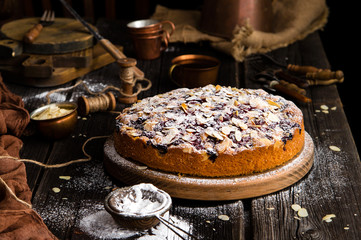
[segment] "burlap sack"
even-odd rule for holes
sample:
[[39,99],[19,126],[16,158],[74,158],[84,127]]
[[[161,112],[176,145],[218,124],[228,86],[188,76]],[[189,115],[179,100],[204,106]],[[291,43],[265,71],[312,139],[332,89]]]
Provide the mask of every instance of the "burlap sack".
[[274,30],[272,33],[257,31],[253,29],[250,25],[240,26],[235,27],[233,39],[229,40],[204,33],[198,30],[201,16],[201,12],[196,10],[181,10],[169,9],[163,6],[158,5],[151,18],[161,20],[169,20],[173,22],[176,27],[175,31],[171,37],[170,42],[182,42],[186,43],[204,41],[209,41],[213,47],[233,56],[236,61],[243,61],[246,56],[256,53],[264,53],[288,45],[304,38],[308,35],[316,30],[320,29],[327,23],[328,11],[325,0],[273,0],[273,22]]

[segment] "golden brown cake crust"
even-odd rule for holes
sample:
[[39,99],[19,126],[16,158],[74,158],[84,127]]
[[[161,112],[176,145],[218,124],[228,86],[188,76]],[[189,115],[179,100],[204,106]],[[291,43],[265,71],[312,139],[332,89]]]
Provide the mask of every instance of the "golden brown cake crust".
[[242,175],[265,171],[280,165],[294,157],[302,150],[304,143],[304,126],[302,112],[295,104],[279,96],[269,94],[262,90],[240,89],[209,85],[203,88],[189,89],[183,88],[149,98],[144,99],[131,107],[124,110],[117,118],[117,129],[114,133],[114,143],[116,151],[123,157],[135,160],[153,168],[169,172],[208,177],[221,177]]

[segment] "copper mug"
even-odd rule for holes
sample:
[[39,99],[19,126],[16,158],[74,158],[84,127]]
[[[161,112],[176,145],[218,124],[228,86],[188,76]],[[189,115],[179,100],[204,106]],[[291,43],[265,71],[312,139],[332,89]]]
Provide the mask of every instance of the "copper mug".
[[172,66],[170,67],[169,74],[172,81],[176,83],[180,87],[186,87],[190,88],[201,87],[205,86],[209,84],[214,84],[218,78],[218,74],[220,62],[217,58],[205,55],[189,54],[187,55],[182,55],[177,57],[172,60]]
[[133,44],[135,52],[138,58],[145,60],[150,60],[158,58],[164,50],[168,47],[169,37],[169,33],[167,32],[162,31],[162,32],[147,35],[147,34],[132,36]]
[[154,19],[141,19],[143,20],[139,20],[133,21],[127,24],[127,28],[129,33],[132,34],[136,34],[153,33],[161,31],[167,31],[171,37],[175,29],[175,27],[174,23],[168,20],[161,21]]
[[[144,20],[139,20],[128,23],[127,26],[128,31],[130,34],[132,39],[135,52],[138,58],[146,60],[151,60],[160,57],[161,52],[167,48],[170,37],[174,31],[175,27],[173,23],[167,20],[163,21],[152,19],[142,19]],[[170,31],[166,30],[170,27]],[[167,28],[166,25],[170,25]]]

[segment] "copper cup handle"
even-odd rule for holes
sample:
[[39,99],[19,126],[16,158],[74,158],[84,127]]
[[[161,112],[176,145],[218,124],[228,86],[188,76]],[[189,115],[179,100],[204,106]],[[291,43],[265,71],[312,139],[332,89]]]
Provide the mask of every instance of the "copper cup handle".
[[162,39],[162,43],[160,51],[163,51],[167,49],[169,41],[170,35],[168,32],[169,31],[164,30],[163,32]]
[[[168,20],[163,20],[165,21],[161,21],[160,23],[162,26],[165,25],[169,24],[171,29],[171,30],[169,34],[171,36],[174,32],[175,31],[175,27],[174,23]],[[164,28],[163,30],[165,30]]]

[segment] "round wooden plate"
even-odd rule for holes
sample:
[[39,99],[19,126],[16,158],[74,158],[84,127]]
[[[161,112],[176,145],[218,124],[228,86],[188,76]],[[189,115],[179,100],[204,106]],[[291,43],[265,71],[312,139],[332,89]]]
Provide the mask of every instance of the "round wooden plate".
[[[32,44],[24,44],[24,52],[36,54],[51,54],[73,52],[82,50],[93,46],[93,37],[79,21],[69,18],[55,18],[55,22],[51,25],[43,28],[39,35]],[[26,32],[39,22],[39,18],[25,18],[13,21],[4,24],[1,28],[1,32],[8,38],[21,42]]]
[[249,198],[264,195],[278,191],[292,185],[306,175],[313,165],[314,153],[314,144],[312,139],[306,131],[305,138],[305,144],[303,150],[295,157],[284,164],[274,169],[265,172],[245,176],[241,176],[220,178],[210,178],[187,176],[183,176],[176,174],[168,173],[148,168],[137,162],[128,160],[122,157],[116,152],[112,137],[108,138],[104,146],[104,165],[109,174],[121,181],[127,184],[132,185],[140,183],[151,183],[157,187],[167,192],[173,197],[185,199],[200,200],[232,200]]

